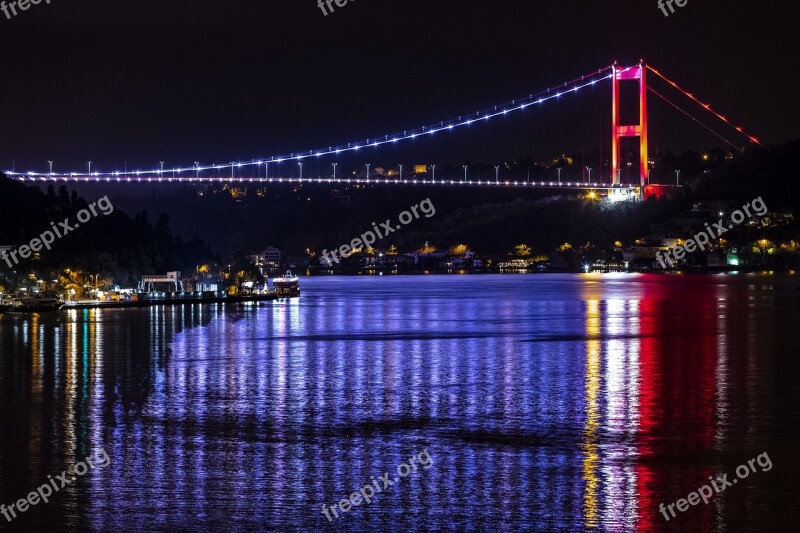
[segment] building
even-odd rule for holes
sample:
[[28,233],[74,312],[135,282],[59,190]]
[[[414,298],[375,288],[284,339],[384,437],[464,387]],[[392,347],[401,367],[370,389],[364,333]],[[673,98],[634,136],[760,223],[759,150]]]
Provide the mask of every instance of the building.
[[165,275],[142,276],[138,289],[143,292],[149,293],[156,292],[184,292],[184,286],[181,277],[181,271],[169,272]]
[[282,252],[276,248],[272,247],[267,247],[257,258],[256,264],[263,267],[277,269],[281,267],[282,261]]
[[641,259],[655,260],[659,252],[666,252],[671,246],[642,246],[637,245],[621,249],[623,260],[627,262],[632,262]]

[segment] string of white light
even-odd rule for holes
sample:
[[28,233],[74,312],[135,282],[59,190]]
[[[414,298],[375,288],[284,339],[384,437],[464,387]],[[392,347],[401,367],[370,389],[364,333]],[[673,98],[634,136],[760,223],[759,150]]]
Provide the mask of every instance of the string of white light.
[[[468,118],[440,122],[438,126],[425,126],[395,134],[388,134],[381,138],[349,143],[325,149],[310,150],[306,152],[225,164],[201,165],[150,170],[137,170],[128,172],[114,171],[106,171],[57,173],[28,171],[24,172],[6,171],[7,176],[23,178],[49,177],[72,178],[123,178],[156,176],[161,180],[173,180],[176,178],[163,178],[164,174],[198,173],[205,171],[231,168],[232,176],[235,168],[273,164],[278,164],[288,161],[296,161],[300,163],[306,159],[358,151],[362,149],[397,143],[435,134],[444,131],[450,131],[477,123],[488,121],[494,118],[525,110],[529,107],[543,104],[550,101],[595,85],[599,82],[612,78],[612,74],[602,75],[613,68],[609,66],[592,73],[518,100],[475,113]],[[197,176],[187,176],[180,179],[197,181]]]

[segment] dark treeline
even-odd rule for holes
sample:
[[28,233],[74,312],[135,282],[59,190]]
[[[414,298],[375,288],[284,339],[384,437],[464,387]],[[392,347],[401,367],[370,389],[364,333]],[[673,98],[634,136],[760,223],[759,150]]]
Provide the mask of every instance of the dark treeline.
[[[81,186],[87,199],[108,195],[118,209],[110,217],[100,217],[56,244],[52,251],[41,254],[41,265],[100,269],[122,282],[146,273],[178,269],[191,270],[198,264],[211,261],[230,260],[274,246],[293,256],[335,249],[390,218],[394,226],[400,213],[430,197],[437,213],[429,218],[421,217],[374,245],[381,250],[395,245],[401,253],[420,249],[427,242],[442,251],[462,243],[483,256],[503,256],[521,243],[543,253],[567,242],[577,247],[588,243],[609,250],[617,240],[627,244],[649,233],[651,224],[663,222],[700,200],[724,200],[733,209],[762,195],[771,211],[800,211],[796,174],[800,164],[800,140],[780,146],[753,149],[730,160],[723,151],[711,151],[706,162],[700,152],[684,154],[674,161],[665,156],[663,164],[683,166],[681,179],[693,184],[671,198],[611,206],[570,193],[517,188],[393,185],[344,186],[332,187],[317,184],[174,185],[163,188],[142,184]],[[59,221],[85,206],[85,201],[64,188],[44,192],[4,179],[0,183],[0,244],[24,245],[48,227],[50,221]],[[169,214],[150,222],[145,211]],[[780,238],[796,238],[794,224]],[[522,160],[513,167],[526,170],[530,162]],[[132,218],[119,211],[140,213]],[[215,256],[209,246],[222,253]]]
[[[13,282],[15,275],[24,277],[33,272],[42,277],[57,277],[58,273],[68,269],[97,274],[106,279],[112,279],[119,283],[134,284],[142,274],[157,273],[178,269],[193,270],[198,263],[219,259],[209,246],[200,239],[185,241],[170,232],[168,215],[163,214],[152,223],[144,210],[132,217],[116,208],[107,216],[97,209],[97,216],[54,242],[50,251],[46,249],[10,268],[5,261],[0,262],[0,270]],[[56,191],[51,185],[45,193],[34,187],[29,187],[0,175],[0,246],[11,246],[15,248],[28,244],[47,230],[52,230],[51,222],[58,224],[68,218],[72,226],[76,221],[76,214],[97,198],[85,199],[63,186]]]

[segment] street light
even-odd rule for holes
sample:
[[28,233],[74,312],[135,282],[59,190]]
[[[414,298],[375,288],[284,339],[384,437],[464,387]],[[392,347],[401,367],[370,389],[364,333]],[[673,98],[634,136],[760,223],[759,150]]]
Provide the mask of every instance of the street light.
[[370,168],[371,164],[366,164],[366,181],[368,181],[370,176]]
[[160,161],[160,168],[159,175],[162,175],[163,173],[163,171],[164,161]]
[[591,176],[592,168],[590,167],[586,167],[588,171],[588,182],[591,183]]
[[681,172],[680,170],[676,170],[676,185],[679,186],[679,182],[680,172]]
[[302,181],[303,177],[303,164],[302,162],[298,162],[300,173],[299,180]]
[[496,181],[499,185],[499,166],[495,166],[496,174]]
[[92,161],[88,161],[89,174],[87,175],[91,176],[91,169]]
[[399,165],[400,175],[400,181],[403,181],[403,164],[401,164]]
[[199,179],[199,162],[195,161],[194,164],[195,162],[196,175],[196,179],[200,180]]
[[335,181],[336,177],[336,168],[338,163],[332,163],[333,171],[333,178]]
[[50,169],[50,176],[52,179],[53,173],[53,161],[48,160],[48,162]]
[[432,171],[433,169],[432,177],[432,181],[435,182],[435,174],[436,164],[432,165]]
[[561,167],[557,167],[558,175],[558,180],[559,186],[561,183]]
[[467,174],[468,166],[466,165],[463,166],[464,170],[464,180],[466,183],[467,179]]

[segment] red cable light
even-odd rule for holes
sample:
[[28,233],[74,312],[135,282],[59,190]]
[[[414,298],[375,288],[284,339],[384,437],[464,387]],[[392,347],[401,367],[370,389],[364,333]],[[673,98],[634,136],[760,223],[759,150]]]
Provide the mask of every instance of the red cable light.
[[669,79],[657,70],[648,64],[647,68],[667,82],[679,90],[688,97],[701,106],[712,113],[717,117],[747,137],[752,142],[758,145],[762,144],[757,138],[746,133],[741,127],[737,127],[724,116],[712,109],[710,105],[701,101],[692,94],[680,87],[673,81]]

